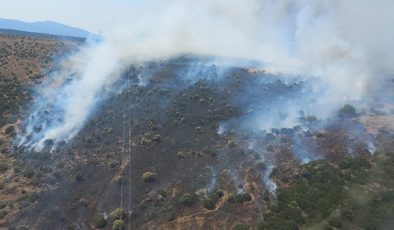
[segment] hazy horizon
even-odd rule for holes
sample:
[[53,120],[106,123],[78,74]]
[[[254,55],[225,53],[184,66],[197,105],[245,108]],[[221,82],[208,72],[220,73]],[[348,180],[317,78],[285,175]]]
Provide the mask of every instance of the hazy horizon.
[[[19,0],[0,0],[0,18],[18,20],[27,22],[48,21],[53,21],[87,30],[93,33],[100,31],[104,33],[114,25],[130,17],[130,14],[138,14],[137,8],[140,3],[144,3],[146,5],[148,1],[134,0],[125,2],[118,0],[105,2],[90,0],[83,1],[71,0],[67,1],[63,0],[58,1],[42,0],[33,1]],[[156,4],[161,3],[158,0]]]

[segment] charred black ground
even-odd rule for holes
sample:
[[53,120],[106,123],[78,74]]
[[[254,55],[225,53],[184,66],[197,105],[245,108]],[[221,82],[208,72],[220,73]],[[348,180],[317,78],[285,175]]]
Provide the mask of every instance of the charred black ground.
[[[23,132],[23,124],[16,119],[26,117],[26,111],[12,112],[14,120],[7,120],[2,127],[3,137],[2,166],[1,209],[2,227],[40,229],[254,229],[390,229],[394,215],[394,173],[393,132],[382,124],[376,132],[370,132],[368,122],[389,115],[371,111],[357,111],[350,105],[338,109],[338,115],[327,121],[299,111],[299,126],[258,131],[239,122],[253,116],[256,111],[278,109],[293,98],[312,98],[305,88],[308,83],[301,80],[284,81],[271,74],[246,68],[228,67],[223,72],[219,66],[210,64],[196,65],[197,58],[188,56],[165,61],[148,63],[142,66],[131,66],[117,83],[122,92],[115,93],[102,103],[88,122],[75,138],[54,148],[50,139],[46,141],[46,148],[41,152],[33,152],[21,147],[12,148],[8,141],[18,132]],[[11,105],[26,105],[32,98],[27,97],[22,100],[8,100]],[[15,90],[29,85],[20,81],[17,75],[14,80]],[[5,76],[1,83],[5,90],[10,80]],[[42,110],[44,123],[48,112]],[[10,117],[7,109],[2,114]],[[14,95],[12,90],[4,94]],[[226,129],[220,132],[225,123]],[[269,187],[276,184],[277,188]]]

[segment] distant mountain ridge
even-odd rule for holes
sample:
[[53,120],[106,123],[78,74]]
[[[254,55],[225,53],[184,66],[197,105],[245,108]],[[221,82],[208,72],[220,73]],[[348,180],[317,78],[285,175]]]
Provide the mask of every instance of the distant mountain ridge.
[[25,31],[30,32],[47,34],[65,36],[79,37],[86,38],[92,35],[91,33],[83,29],[62,24],[57,22],[49,21],[45,21],[33,22],[31,23],[18,20],[8,19],[4,19],[0,18],[0,29],[7,29]]

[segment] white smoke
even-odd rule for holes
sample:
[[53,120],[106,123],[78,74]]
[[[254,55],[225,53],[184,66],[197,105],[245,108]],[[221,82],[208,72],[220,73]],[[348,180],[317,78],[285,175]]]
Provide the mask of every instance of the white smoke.
[[270,178],[270,176],[274,168],[274,166],[273,165],[269,165],[265,171],[263,177],[263,182],[266,190],[270,192],[271,194],[276,195],[277,184]]
[[[27,121],[26,135],[20,137],[19,144],[23,144],[39,151],[43,149],[45,140],[51,140],[56,143],[63,140],[67,141],[77,133],[91,113],[98,101],[105,97],[107,89],[116,79],[117,73],[121,68],[119,61],[111,45],[107,43],[103,43],[95,46],[85,48],[69,58],[65,59],[53,76],[38,89],[40,94],[33,108],[34,110]],[[39,127],[40,131],[36,131]]]
[[[139,4],[127,20],[114,22],[110,30],[104,31],[105,37],[104,42],[84,49],[68,58],[56,74],[54,80],[70,78],[70,83],[51,88],[44,96],[57,110],[57,114],[61,119],[54,124],[48,124],[39,136],[35,135],[33,130],[38,114],[45,106],[36,106],[27,128],[27,135],[34,135],[29,141],[27,137],[20,137],[20,143],[41,150],[45,139],[68,140],[77,133],[91,113],[105,88],[109,88],[126,66],[133,63],[168,58],[182,54],[199,54],[258,60],[266,64],[266,70],[275,73],[318,77],[325,90],[316,100],[313,111],[324,117],[328,116],[336,105],[347,101],[364,99],[368,94],[377,91],[388,75],[392,74],[394,32],[390,29],[394,19],[392,12],[394,2],[389,0],[368,1],[364,0],[334,0],[330,1],[318,0],[202,0],[198,1],[186,0],[165,0],[154,3]],[[38,105],[46,103],[42,101]]]

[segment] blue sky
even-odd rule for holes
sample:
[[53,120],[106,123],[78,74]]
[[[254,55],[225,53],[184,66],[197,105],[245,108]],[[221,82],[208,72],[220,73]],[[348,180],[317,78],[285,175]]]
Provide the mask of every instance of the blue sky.
[[[0,0],[0,18],[17,19],[31,22],[35,21],[50,20],[60,22],[66,24],[83,28],[95,32],[98,30],[104,30],[117,22],[130,19],[130,15],[141,13],[138,9],[141,5],[153,4],[153,2],[149,0]],[[155,1],[156,5],[161,1]]]

